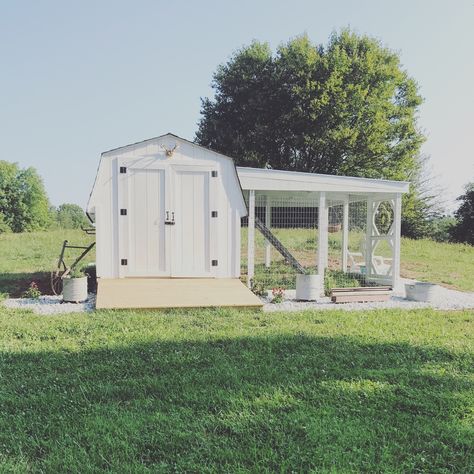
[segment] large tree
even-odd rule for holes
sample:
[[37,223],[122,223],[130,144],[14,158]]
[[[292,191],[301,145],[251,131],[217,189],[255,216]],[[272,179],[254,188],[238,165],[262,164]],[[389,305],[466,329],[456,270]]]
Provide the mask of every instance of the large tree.
[[22,170],[16,163],[12,163],[5,161],[0,161],[0,232],[8,231],[19,232],[46,229],[50,224],[49,204],[42,180],[35,169],[31,167]]
[[464,194],[457,198],[460,202],[460,206],[455,213],[457,221],[451,232],[453,239],[458,242],[465,242],[474,245],[474,182],[466,186]]
[[199,143],[234,157],[238,164],[292,170],[384,178],[407,179],[418,164],[417,157],[424,138],[416,126],[416,113],[421,100],[416,84],[401,67],[397,54],[381,46],[379,41],[344,30],[340,33],[332,35],[327,46],[313,45],[305,34],[280,47],[274,55],[266,43],[255,42],[235,53],[226,64],[219,66],[212,83],[215,93],[214,99],[204,99],[202,103],[202,116],[196,138]]
[[[397,54],[382,46],[379,41],[365,36],[359,36],[347,29],[331,36],[327,45],[313,45],[305,34],[279,47],[274,55],[267,43],[255,42],[234,54],[228,62],[218,67],[213,79],[214,98],[202,100],[201,118],[195,138],[198,143],[233,157],[240,165],[309,172],[417,181],[421,168],[419,154],[424,138],[417,126],[417,110],[422,101],[415,82],[402,67]],[[416,206],[416,194],[408,199]]]

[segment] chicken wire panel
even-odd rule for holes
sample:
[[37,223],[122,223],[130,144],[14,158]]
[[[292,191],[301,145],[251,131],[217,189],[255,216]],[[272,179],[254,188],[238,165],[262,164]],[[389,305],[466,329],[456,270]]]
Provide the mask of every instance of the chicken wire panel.
[[[319,195],[312,194],[307,197],[282,196],[280,197],[257,195],[255,199],[255,215],[256,219],[255,240],[255,271],[253,283],[267,289],[276,287],[295,288],[296,284],[296,273],[317,273],[318,221],[318,215]],[[242,263],[241,268],[242,278],[246,280],[247,270],[248,230],[248,221],[246,217],[242,221]],[[265,232],[270,232],[271,242],[264,236]]]
[[[367,285],[367,281],[364,273],[363,264],[357,260],[361,245],[363,245],[366,227],[367,213],[367,206],[365,201],[360,198],[356,201],[351,201],[349,196],[345,198],[348,199],[347,253],[346,262],[344,262],[344,200],[333,199],[328,201],[328,263],[325,273],[324,285],[326,294],[329,294],[332,288],[358,287]],[[355,260],[358,264],[354,265]]]
[[[390,281],[393,256],[394,203],[390,200],[381,200],[373,201],[362,195],[341,195],[341,199],[333,198],[326,201],[328,217],[328,256],[325,274],[325,289],[328,294],[333,287],[344,287],[372,286]],[[256,219],[255,240],[255,269],[253,283],[267,289],[282,287],[289,289],[295,288],[297,273],[317,273],[319,234],[318,226],[319,210],[319,196],[315,193],[306,197],[287,196],[273,197],[256,194],[255,199],[255,215]],[[242,222],[242,279],[247,280],[248,223],[246,217]],[[276,242],[286,250],[291,258],[286,258],[274,245],[270,244],[259,226],[269,231]],[[344,202],[348,202],[347,207],[347,252],[344,260]]]
[[367,201],[362,197],[349,196],[348,210],[347,249],[347,257],[345,266],[343,262],[344,203],[339,201],[328,201],[329,209],[328,216],[329,220],[328,231],[328,267],[325,273],[325,289],[328,294],[332,288],[341,288],[367,286],[369,283],[366,277],[365,266],[365,252],[364,248],[367,225]]
[[[331,263],[331,257],[326,276],[326,287],[343,287],[372,286],[390,281],[392,273],[393,249],[393,223],[394,219],[393,204],[390,200],[384,201],[375,201],[357,196],[350,196],[348,210],[347,267],[338,270]],[[331,240],[330,236],[329,251],[331,255]],[[339,213],[335,213],[336,221]]]

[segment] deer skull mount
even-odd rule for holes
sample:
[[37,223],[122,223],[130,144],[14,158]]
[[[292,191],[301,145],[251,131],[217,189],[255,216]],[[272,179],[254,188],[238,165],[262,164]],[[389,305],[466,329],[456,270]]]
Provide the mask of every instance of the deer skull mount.
[[163,145],[161,145],[161,148],[165,151],[165,155],[169,158],[172,157],[176,149],[178,149],[179,146],[176,143],[172,149],[168,148]]

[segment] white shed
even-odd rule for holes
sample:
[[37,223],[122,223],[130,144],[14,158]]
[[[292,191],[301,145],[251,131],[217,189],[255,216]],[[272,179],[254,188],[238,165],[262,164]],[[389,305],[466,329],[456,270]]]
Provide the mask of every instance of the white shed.
[[299,275],[316,276],[329,285],[344,286],[383,284],[398,285],[400,273],[400,240],[402,195],[408,191],[410,184],[403,182],[263,169],[236,168],[232,159],[169,133],[162,136],[108,151],[102,154],[96,178],[86,210],[96,226],[96,263],[99,280],[97,307],[252,306],[261,306],[262,302],[243,286],[239,278],[246,277],[248,286],[294,288]]
[[169,133],[162,136],[108,151],[102,154],[96,178],[87,207],[88,214],[95,223],[97,252],[96,266],[98,278],[149,277],[236,278],[240,277],[240,244],[241,218],[248,214],[234,163],[231,159]]

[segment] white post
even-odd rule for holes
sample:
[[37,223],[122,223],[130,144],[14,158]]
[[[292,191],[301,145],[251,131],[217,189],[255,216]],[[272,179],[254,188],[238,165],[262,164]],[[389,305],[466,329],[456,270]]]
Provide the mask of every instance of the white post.
[[393,239],[393,250],[392,273],[392,285],[394,289],[397,287],[400,281],[400,265],[401,251],[400,247],[401,241],[401,219],[402,197],[400,194],[397,194],[394,200],[394,216]]
[[328,263],[328,210],[326,198],[326,193],[322,191],[319,198],[318,221],[318,231],[319,235],[318,242],[318,274],[324,278],[324,274]]
[[348,255],[349,233],[349,197],[348,195],[344,197],[343,208],[343,219],[342,240],[341,244],[342,248],[342,271],[347,273],[348,259]]
[[372,266],[373,254],[372,250],[373,222],[373,214],[374,202],[371,196],[367,198],[367,212],[366,231],[365,254],[366,275],[369,279],[372,273]]
[[249,205],[248,226],[248,244],[247,253],[248,251],[247,260],[247,285],[250,289],[252,280],[254,276],[255,247],[255,190],[249,190],[249,200],[248,207]]
[[[271,226],[271,201],[270,199],[267,195],[265,198],[265,225],[269,230]],[[269,241],[265,239],[265,267],[270,267],[271,263],[271,245]]]

